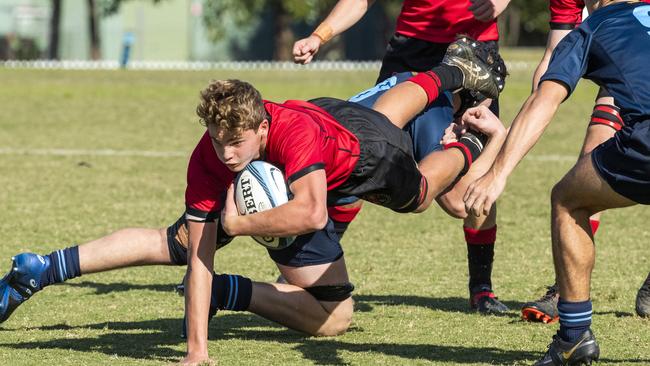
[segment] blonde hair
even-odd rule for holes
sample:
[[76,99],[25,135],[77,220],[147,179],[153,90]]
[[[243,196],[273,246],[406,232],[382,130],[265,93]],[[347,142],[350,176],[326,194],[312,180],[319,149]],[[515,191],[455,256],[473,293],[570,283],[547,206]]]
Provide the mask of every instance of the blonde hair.
[[220,129],[228,131],[236,135],[240,134],[244,131],[251,129],[257,130],[262,121],[266,118],[266,111],[260,93],[250,83],[235,79],[228,80],[212,80],[206,89],[202,90],[200,94],[201,100],[196,109],[196,112],[199,117],[202,124],[206,126],[213,125]]

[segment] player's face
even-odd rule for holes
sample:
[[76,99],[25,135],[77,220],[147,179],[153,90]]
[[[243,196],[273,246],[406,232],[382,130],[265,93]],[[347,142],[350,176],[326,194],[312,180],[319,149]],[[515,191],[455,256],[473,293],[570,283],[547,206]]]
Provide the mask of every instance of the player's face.
[[251,161],[260,158],[262,149],[262,143],[266,136],[268,126],[268,122],[263,122],[260,126],[257,131],[253,129],[246,130],[239,134],[235,134],[212,125],[208,126],[208,132],[211,138],[213,146],[220,160],[233,172],[239,172]]

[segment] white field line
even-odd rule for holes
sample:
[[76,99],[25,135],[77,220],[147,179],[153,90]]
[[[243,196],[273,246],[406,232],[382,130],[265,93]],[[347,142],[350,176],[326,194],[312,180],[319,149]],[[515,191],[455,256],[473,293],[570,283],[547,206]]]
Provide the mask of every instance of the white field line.
[[[37,149],[0,147],[0,155],[15,155],[60,156],[102,156],[109,157],[113,156],[124,157],[166,158],[189,158],[191,152],[187,151],[163,151],[131,150],[99,149],[94,150],[90,149],[65,149],[61,148],[45,149]],[[577,155],[544,154],[540,155],[533,154],[525,157],[526,160],[541,162],[575,162],[577,159]]]
[[60,148],[52,149],[37,149],[15,148],[0,148],[0,155],[29,155],[52,156],[108,156],[131,157],[166,158],[189,157],[190,152],[182,151],[158,151],[136,150],[125,150],[103,149],[89,150],[91,149],[64,149]]

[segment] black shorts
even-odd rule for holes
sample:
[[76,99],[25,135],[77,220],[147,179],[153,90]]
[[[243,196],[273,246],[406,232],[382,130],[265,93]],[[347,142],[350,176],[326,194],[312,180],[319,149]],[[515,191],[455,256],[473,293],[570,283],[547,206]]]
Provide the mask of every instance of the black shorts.
[[[288,266],[297,267],[330,263],[334,262],[343,256],[343,251],[340,245],[340,238],[348,224],[338,225],[330,220],[324,229],[311,233],[298,236],[289,247],[279,250],[268,250],[270,257],[277,263]],[[174,224],[167,228],[167,240],[171,263],[178,265],[187,265],[187,251],[189,239],[185,215],[182,215]],[[216,246],[218,250],[232,241],[232,237],[228,236],[219,224],[218,229]]]
[[309,101],[325,110],[358,138],[360,143],[360,157],[350,177],[340,186],[335,189],[330,195],[355,196],[370,202],[381,205],[399,212],[409,212],[414,210],[422,200],[426,190],[426,181],[420,172],[413,156],[413,147],[411,138],[408,133],[396,127],[381,113],[358,104],[333,98],[319,98]]
[[[167,228],[166,232],[168,248],[170,255],[171,263],[178,265],[187,265],[187,251],[189,243],[189,236],[187,226],[187,221],[184,213],[176,222]],[[218,223],[216,247],[218,249],[230,243],[233,238],[225,233],[222,226]]]
[[[389,42],[382,64],[377,82],[378,83],[395,74],[410,71],[422,72],[430,70],[441,63],[448,47],[449,43],[435,43],[409,37],[395,33]],[[495,115],[499,116],[499,111],[498,100],[493,100],[489,108]],[[498,50],[498,42],[494,41],[486,41],[485,44]]]
[[630,126],[625,126],[610,139],[595,148],[592,153],[592,161],[599,174],[610,186],[617,193],[635,202],[642,204],[650,204],[650,119],[643,122],[639,122]]
[[330,218],[325,228],[314,232],[297,236],[294,242],[288,247],[278,250],[268,249],[269,256],[277,263],[287,266],[294,267],[300,267],[323,264],[332,263],[343,257],[343,251],[340,243],[339,236],[336,231],[333,221]]

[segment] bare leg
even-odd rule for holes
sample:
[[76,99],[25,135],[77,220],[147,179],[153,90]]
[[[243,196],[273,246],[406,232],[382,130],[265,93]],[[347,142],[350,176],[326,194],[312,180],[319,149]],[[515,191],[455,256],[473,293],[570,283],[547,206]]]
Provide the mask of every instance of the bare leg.
[[348,277],[344,257],[333,263],[303,267],[290,267],[277,264],[288,284],[253,282],[253,293],[250,305],[248,310],[254,313],[293,329],[317,336],[332,336],[344,333],[348,328],[351,321],[353,309],[352,297],[340,302],[319,301],[303,288],[314,286],[339,284],[348,282]]
[[590,153],[580,159],[577,163],[553,189],[551,198],[552,210],[552,219],[551,223],[553,248],[553,254],[560,295],[563,299],[573,302],[585,301],[589,299],[590,287],[590,278],[595,258],[595,250],[588,219],[592,214],[606,209],[631,206],[636,203],[613,191],[594,169],[591,159]]
[[171,264],[170,254],[168,249],[165,229],[130,228],[117,231],[109,235],[79,246],[79,261],[82,274],[94,273],[132,266],[163,264]]
[[401,129],[405,127],[407,123],[420,113],[426,107],[428,102],[427,95],[422,87],[410,81],[406,81],[395,86],[380,96],[373,106],[373,109],[383,114],[395,125]]

